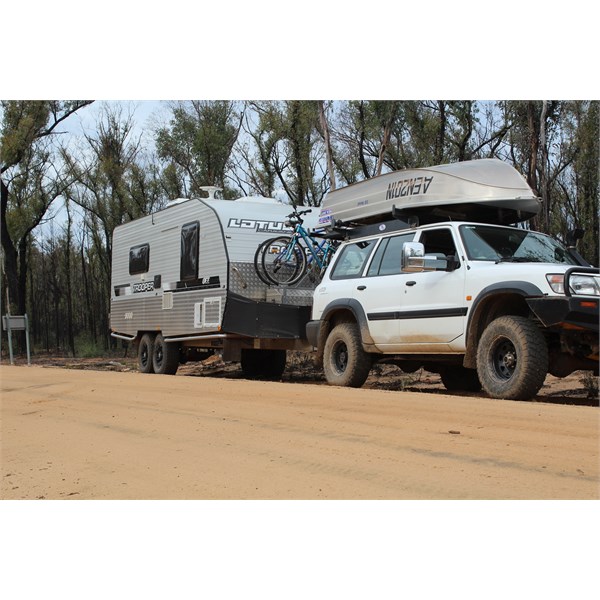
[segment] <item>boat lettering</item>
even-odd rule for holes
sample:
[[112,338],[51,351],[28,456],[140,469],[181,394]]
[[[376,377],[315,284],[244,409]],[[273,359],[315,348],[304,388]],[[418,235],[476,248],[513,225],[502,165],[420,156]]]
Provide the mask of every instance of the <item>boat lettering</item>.
[[421,194],[426,194],[434,178],[433,176],[429,177],[424,177],[419,177],[401,180],[389,184],[386,196],[386,200]]

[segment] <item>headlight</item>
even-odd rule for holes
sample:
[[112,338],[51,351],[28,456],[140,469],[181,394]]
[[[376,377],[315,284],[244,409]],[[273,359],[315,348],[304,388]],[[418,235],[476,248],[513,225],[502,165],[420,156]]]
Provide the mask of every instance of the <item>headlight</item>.
[[[600,287],[596,278],[588,275],[572,275],[569,279],[569,286],[572,294],[581,295],[585,295],[600,296]],[[547,274],[546,278],[552,290],[558,294],[565,294],[564,283],[564,274]]]
[[569,284],[573,294],[582,295],[587,295],[600,296],[600,288],[597,281],[593,276],[581,275],[572,275],[569,280]]

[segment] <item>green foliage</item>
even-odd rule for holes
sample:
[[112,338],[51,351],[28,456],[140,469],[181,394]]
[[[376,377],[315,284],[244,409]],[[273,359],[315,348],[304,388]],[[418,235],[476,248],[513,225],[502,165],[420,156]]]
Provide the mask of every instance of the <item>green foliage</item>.
[[269,101],[250,103],[252,109],[259,114],[255,131],[249,131],[257,147],[256,161],[246,156],[246,167],[253,187],[265,195],[271,195],[278,184],[284,189],[293,205],[319,205],[327,189],[326,178],[326,168],[324,164],[324,148],[319,130],[319,109],[317,101],[286,101],[278,102]]
[[[238,135],[242,116],[237,113],[235,103],[226,101],[191,101],[173,105],[171,122],[168,127],[160,128],[156,134],[156,144],[159,157],[167,162],[165,175],[167,184],[170,189],[182,190],[188,187],[190,196],[203,196],[199,187],[211,185],[225,187],[225,177],[229,159]],[[183,179],[189,179],[189,185],[185,185]],[[179,178],[179,182],[175,183],[175,178]]]

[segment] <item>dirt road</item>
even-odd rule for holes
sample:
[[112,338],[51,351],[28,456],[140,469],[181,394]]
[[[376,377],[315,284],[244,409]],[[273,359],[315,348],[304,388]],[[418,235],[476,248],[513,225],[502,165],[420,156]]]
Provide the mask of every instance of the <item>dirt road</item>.
[[599,409],[595,407],[500,401],[481,398],[342,388],[301,384],[256,382],[239,379],[198,378],[68,370],[55,368],[1,366],[0,371],[2,400],[1,425],[1,498],[6,499],[546,499],[599,499]]

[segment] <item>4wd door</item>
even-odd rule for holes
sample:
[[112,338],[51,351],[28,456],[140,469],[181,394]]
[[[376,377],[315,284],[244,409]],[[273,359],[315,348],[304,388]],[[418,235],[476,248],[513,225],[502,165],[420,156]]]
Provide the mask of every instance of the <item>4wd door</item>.
[[[373,258],[364,285],[363,296],[357,296],[365,306],[370,330],[376,344],[386,352],[452,351],[449,344],[463,334],[464,320],[467,311],[464,298],[465,265],[461,263],[454,271],[441,270],[417,273],[400,273],[401,239],[396,242],[391,237],[386,248],[382,248]],[[450,227],[423,231],[417,240],[425,244],[426,254],[449,255],[459,256]]]

